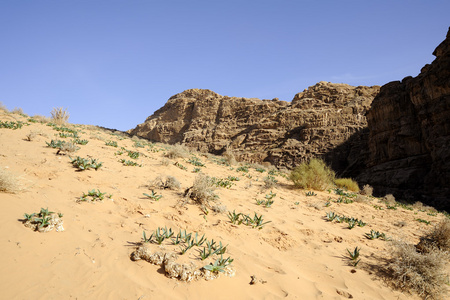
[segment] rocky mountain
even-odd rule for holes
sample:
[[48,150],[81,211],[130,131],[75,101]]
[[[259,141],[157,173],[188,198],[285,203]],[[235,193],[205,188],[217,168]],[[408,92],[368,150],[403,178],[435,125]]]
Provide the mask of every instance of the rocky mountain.
[[323,157],[339,175],[357,179],[360,184],[372,184],[377,194],[392,193],[403,198],[419,200],[449,211],[450,175],[450,30],[446,39],[432,53],[437,57],[430,65],[426,65],[417,77],[407,77],[402,80],[389,83],[382,87],[376,86],[369,87],[321,82],[297,94],[290,103],[276,99],[264,100],[222,96],[209,90],[191,89],[172,96],[164,106],[128,133],[169,144],[180,143],[204,152],[221,154],[228,146],[238,159],[253,162],[268,162],[279,167],[291,168],[309,157]]
[[[228,147],[232,149],[237,159],[253,162],[268,162],[277,166],[291,168],[309,157],[325,155],[347,140],[355,133],[367,126],[366,114],[374,97],[379,91],[379,86],[367,87],[321,82],[294,96],[290,103],[276,99],[264,100],[222,96],[209,90],[190,89],[171,97],[164,106],[130,132],[152,140],[171,144],[180,143],[204,152],[220,154]],[[342,151],[337,155],[328,155],[333,166],[347,165],[348,152]]]
[[437,57],[432,63],[423,67],[420,74],[415,78],[407,77],[402,80],[389,83],[382,87],[379,94],[374,100],[367,116],[369,132],[368,139],[368,148],[369,152],[366,162],[366,166],[358,177],[360,182],[367,182],[374,186],[377,191],[394,193],[403,197],[421,200],[450,211],[449,203],[450,193],[450,29],[446,38],[432,53]]

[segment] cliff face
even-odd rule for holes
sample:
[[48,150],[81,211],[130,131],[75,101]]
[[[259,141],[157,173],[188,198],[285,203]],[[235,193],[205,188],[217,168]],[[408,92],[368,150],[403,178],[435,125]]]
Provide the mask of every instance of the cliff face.
[[430,65],[426,65],[416,78],[408,77],[400,81],[388,83],[381,88],[380,92],[373,102],[367,116],[369,132],[368,141],[369,156],[366,161],[367,168],[358,176],[358,181],[371,183],[379,193],[388,192],[396,194],[406,198],[420,199],[426,202],[431,202],[440,207],[449,209],[448,200],[450,193],[450,29],[447,38],[436,49],[432,54],[437,57]]
[[[233,150],[238,159],[254,162],[269,162],[276,165],[290,168],[309,157],[324,156],[337,146],[345,142],[348,138],[367,126],[365,115],[379,90],[379,86],[369,87],[354,87],[344,84],[321,82],[294,96],[292,103],[276,100],[262,100],[222,96],[208,90],[191,89],[171,97],[164,106],[130,132],[149,139],[172,144],[181,143],[201,151],[219,154],[228,146]],[[334,167],[345,167],[348,153],[342,150],[340,154],[329,158]]]

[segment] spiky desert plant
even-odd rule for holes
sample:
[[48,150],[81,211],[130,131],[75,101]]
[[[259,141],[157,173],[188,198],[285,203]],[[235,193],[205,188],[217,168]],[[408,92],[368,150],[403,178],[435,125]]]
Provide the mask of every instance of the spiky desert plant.
[[61,125],[67,123],[69,118],[69,113],[66,111],[68,110],[61,107],[56,107],[58,108],[53,108],[52,112],[51,110],[52,121],[57,124]]

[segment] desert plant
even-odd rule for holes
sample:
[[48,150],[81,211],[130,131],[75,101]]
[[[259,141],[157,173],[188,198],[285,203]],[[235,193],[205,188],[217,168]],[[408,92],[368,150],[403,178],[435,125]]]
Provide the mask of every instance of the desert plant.
[[200,161],[196,156],[191,157],[188,161],[190,163],[195,166],[200,167],[205,167],[205,164]]
[[192,187],[188,189],[185,193],[186,197],[188,194],[190,198],[195,200],[198,204],[203,205],[206,207],[211,207],[211,203],[217,200],[218,196],[214,192],[216,187],[214,181],[211,177],[201,174],[199,174],[195,179]]
[[421,223],[425,223],[423,224],[430,225],[431,223],[431,222],[420,218],[418,218],[415,220]]
[[105,143],[106,146],[118,147],[118,145],[116,141],[108,141],[106,142]]
[[248,173],[249,169],[248,166],[244,165],[245,166],[241,166],[237,168],[236,169],[237,172],[241,172]]
[[222,255],[221,258],[217,259],[215,262],[210,264],[203,267],[204,269],[210,271],[214,273],[223,272],[225,272],[225,268],[233,262],[233,258],[232,260],[229,256],[227,259],[223,259]]
[[0,192],[14,193],[18,192],[22,190],[21,185],[19,182],[19,178],[18,178],[7,170],[0,169]]
[[436,249],[430,249],[430,251],[423,253],[418,252],[414,245],[407,244],[403,242],[397,241],[392,243],[392,258],[385,267],[392,280],[391,283],[396,287],[403,290],[413,290],[425,299],[441,299],[446,292],[447,275],[445,274],[447,257],[443,252]]
[[60,125],[64,124],[68,121],[69,117],[69,112],[68,114],[67,109],[63,109],[62,107],[57,107],[59,108],[53,108],[52,112],[51,110],[52,121],[57,124]]
[[137,164],[139,163],[130,160],[120,159],[119,162],[120,162],[125,166],[135,166],[142,167],[142,164]]
[[372,196],[373,192],[373,187],[369,186],[371,185],[365,184],[367,185],[364,185],[362,190],[360,192],[361,195]]
[[91,159],[86,158],[82,158],[78,156],[75,158],[70,158],[71,160],[72,165],[77,168],[81,171],[86,170],[92,168],[96,170],[97,170],[101,167],[103,163],[98,161],[97,159],[89,158]]
[[372,230],[368,233],[365,234],[366,238],[370,239],[371,240],[378,239],[380,238],[386,241],[390,239],[386,237],[385,233],[382,233],[378,231]]
[[359,192],[360,190],[357,182],[350,178],[335,178],[334,182],[336,186],[340,188],[344,188],[347,190],[355,192]]
[[429,232],[423,237],[421,238],[420,242],[417,246],[422,252],[426,252],[430,249],[435,248],[440,249],[438,250],[449,252],[450,250],[450,220],[447,218],[439,222],[434,228],[434,229]]
[[294,168],[289,177],[291,181],[293,181],[295,187],[306,189],[307,188],[318,190],[323,190],[332,184],[335,174],[322,160],[318,159],[312,159],[308,162],[305,162]]
[[266,208],[271,207],[271,205],[275,202],[272,200],[260,200],[256,199],[256,204],[258,205],[262,205],[266,207]]
[[19,122],[9,121],[0,121],[0,128],[6,128],[15,130],[18,129],[22,128],[25,123],[18,121]]
[[264,173],[266,170],[264,168],[258,167],[254,169],[257,170],[255,171],[262,173]]
[[309,196],[317,196],[317,194],[312,191],[309,191],[304,194],[308,197]]
[[174,145],[165,153],[165,155],[166,157],[171,159],[184,158],[188,156],[189,151],[185,146],[178,144]]
[[153,234],[153,232],[150,237],[147,238],[145,231],[143,231],[143,241],[144,243],[148,243],[152,242]]
[[182,170],[185,170],[186,172],[187,168],[186,167],[178,162],[175,162],[174,165]]
[[352,251],[346,249],[349,256],[350,262],[354,267],[356,267],[360,261],[359,257],[361,248],[355,247],[356,248]]
[[228,216],[230,220],[230,222],[234,224],[238,223],[240,218],[242,214],[243,213],[236,213],[233,209],[233,212],[228,212]]
[[278,181],[273,175],[269,175],[265,177],[264,176],[263,180],[265,188],[274,188],[278,183]]
[[138,159],[140,155],[140,153],[136,151],[127,151],[129,157],[133,159]]
[[98,189],[96,190],[95,189],[88,191],[88,193],[87,194],[83,192],[83,194],[80,198],[79,201],[89,201],[93,202],[97,200],[103,200],[106,194],[107,193],[103,193]]
[[161,197],[162,199],[162,195],[159,195],[155,192],[153,191],[155,190],[151,190],[152,194],[151,192],[151,195],[147,194],[148,193],[143,193],[143,195],[155,201],[158,201]]
[[85,139],[81,139],[77,138],[73,140],[72,139],[72,143],[82,145],[86,145],[89,141]]
[[234,154],[231,148],[227,146],[225,149],[224,153],[222,154],[223,158],[224,165],[225,164],[229,166],[232,165],[235,165],[237,162]]

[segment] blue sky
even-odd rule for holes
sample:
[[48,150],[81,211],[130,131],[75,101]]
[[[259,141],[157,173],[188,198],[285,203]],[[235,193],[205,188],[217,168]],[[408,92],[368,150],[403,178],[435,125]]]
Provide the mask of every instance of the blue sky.
[[391,0],[387,1],[339,0],[328,1],[316,0],[295,1],[239,0],[216,1],[86,0],[1,0],[0,8],[0,101],[10,109],[20,107],[29,115],[39,114],[49,116],[53,107],[65,107],[70,113],[70,122],[96,125],[123,130],[133,128],[165,103],[170,96],[191,88],[210,89],[222,95],[268,99],[277,98],[290,101],[295,94],[320,81],[340,82],[355,85],[380,85],[409,76],[416,76],[424,65],[433,61],[432,51],[443,41],[450,25],[450,0]]

